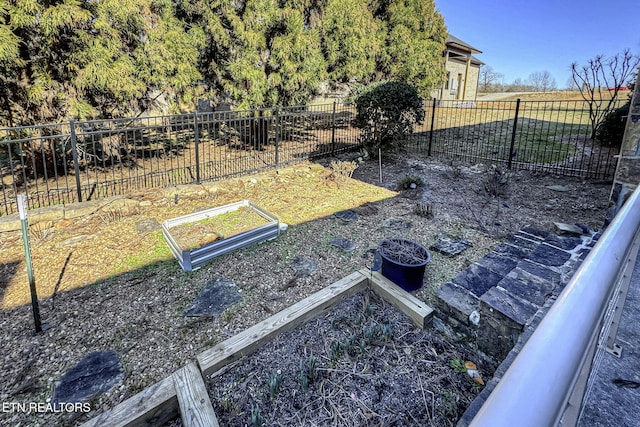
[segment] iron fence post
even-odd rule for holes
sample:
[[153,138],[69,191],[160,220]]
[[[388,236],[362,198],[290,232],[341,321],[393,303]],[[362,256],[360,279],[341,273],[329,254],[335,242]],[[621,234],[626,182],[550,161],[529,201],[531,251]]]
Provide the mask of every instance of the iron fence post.
[[331,155],[335,157],[335,122],[336,106],[336,102],[334,99],[332,110],[332,114],[331,118],[332,122],[331,129],[332,129],[331,136]]
[[277,170],[279,166],[279,136],[280,138],[279,131],[279,108],[275,107],[274,111],[275,117],[275,169]]
[[198,117],[198,113],[196,109],[194,112],[194,129],[195,151],[195,162],[196,178],[195,183],[200,185],[200,168],[199,145],[199,134]]
[[428,156],[432,156],[432,143],[433,139],[434,123],[435,119],[436,103],[437,101],[435,97],[433,98],[432,109],[430,128],[429,137],[428,152]]
[[72,155],[74,166],[74,170],[76,185],[76,189],[78,198],[78,202],[82,202],[82,193],[80,179],[80,174],[78,157],[77,146],[77,139],[75,131],[75,124],[72,118],[69,123],[70,123],[70,137],[71,141]]
[[519,114],[520,103],[521,99],[519,97],[516,102],[516,107],[513,126],[511,139],[509,153],[509,157],[507,163],[508,169],[512,169],[512,162],[514,155],[515,137],[516,139],[517,126]]

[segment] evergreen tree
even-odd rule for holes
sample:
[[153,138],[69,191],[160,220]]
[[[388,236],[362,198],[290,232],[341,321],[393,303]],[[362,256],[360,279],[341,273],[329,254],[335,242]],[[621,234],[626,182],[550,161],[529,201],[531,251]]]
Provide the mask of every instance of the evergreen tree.
[[[93,26],[79,34],[80,47],[73,56],[70,66],[75,76],[74,82],[80,93],[75,105],[81,106],[86,103],[100,107],[100,116],[105,117],[126,115],[139,110],[151,91],[158,89],[175,96],[178,103],[187,89],[191,89],[202,77],[197,68],[199,50],[205,39],[203,31],[197,27],[187,31],[183,22],[177,19],[172,2],[165,0],[103,0],[88,5],[93,17]],[[82,109],[72,108],[70,112],[72,116],[82,117]]]
[[367,6],[367,0],[330,0],[325,11],[322,26],[324,46],[324,51],[327,61],[329,77],[331,81],[346,82],[353,80],[364,82],[369,81],[375,73],[376,57],[379,53],[384,40],[378,30],[378,26]]
[[[102,0],[98,2],[22,0],[1,8],[4,24],[0,31],[4,57],[11,58],[8,64],[2,61],[2,90],[3,104],[11,106],[6,114],[11,125],[52,121],[70,117],[83,119],[99,116],[105,117],[127,115],[139,110],[140,104],[152,89],[159,88],[181,95],[202,78],[197,68],[198,52],[204,41],[203,31],[197,27],[187,31],[182,22],[176,19],[172,3],[166,0]],[[15,50],[15,41],[19,39],[17,57]]]
[[320,48],[320,39],[317,30],[305,28],[303,12],[288,7],[280,8],[274,0],[247,0],[245,7],[230,19],[233,27],[234,38],[232,52],[222,84],[223,88],[241,108],[262,107],[280,105],[291,105],[306,102],[314,93],[325,72],[324,60]]
[[[91,19],[91,24],[79,30],[76,35],[76,48],[70,57],[67,65],[71,72],[70,81],[76,90],[69,92],[69,107],[68,112],[70,116],[82,119],[98,115],[102,117],[125,115],[131,111],[133,100],[143,97],[146,87],[143,80],[136,75],[136,62],[132,54],[147,36],[143,11],[149,12],[149,3],[145,1],[137,2],[133,0],[105,0],[87,4]],[[140,70],[143,75],[145,70]]]
[[220,93],[223,86],[223,80],[228,77],[227,69],[230,62],[233,40],[234,40],[232,23],[236,17],[234,8],[228,0],[195,0],[191,1],[184,1],[177,3],[176,16],[188,26],[194,28],[201,28],[204,34],[205,40],[199,52],[198,67],[203,76],[204,81],[210,86],[209,97],[219,100],[226,97],[225,93]]
[[412,83],[424,96],[443,79],[442,53],[447,32],[432,0],[99,0],[0,0],[0,121],[9,125],[50,122],[71,118],[114,117],[130,115],[145,109],[154,93],[166,93],[174,100],[175,110],[193,110],[196,97],[205,96],[233,102],[240,109],[304,103],[314,96],[321,82],[363,82],[390,79]]
[[430,92],[441,83],[445,72],[442,57],[447,36],[447,32],[443,18],[436,9],[433,0],[383,0],[371,2],[371,6],[374,16],[378,21],[385,38],[386,48],[379,57],[377,67],[384,78],[410,83],[416,87],[422,96],[429,96]]
[[158,22],[145,29],[146,33],[133,54],[139,78],[144,82],[147,92],[151,89],[159,89],[164,92],[175,95],[179,107],[181,103],[185,103],[184,109],[195,103],[198,90],[195,84],[202,80],[202,75],[198,68],[198,58],[201,50],[206,42],[206,36],[204,30],[198,26],[189,27],[186,23],[178,19],[171,1],[164,0],[151,5],[157,10]]
[[14,57],[16,62],[3,71],[3,96],[6,96],[11,124],[18,124],[40,122],[63,117],[67,106],[67,94],[71,89],[67,60],[76,47],[76,37],[79,30],[90,22],[91,14],[76,0],[67,0],[63,2],[55,2],[31,0],[22,0],[9,3],[4,10],[5,30],[8,36],[7,40],[18,40],[18,55]]
[[9,4],[8,0],[0,0],[0,113],[0,123],[15,124],[12,103],[15,102],[12,95],[16,91],[18,84],[18,76],[21,68],[25,65],[20,53],[20,44],[21,40],[19,36],[15,34],[12,28],[9,24],[9,12],[11,8]]

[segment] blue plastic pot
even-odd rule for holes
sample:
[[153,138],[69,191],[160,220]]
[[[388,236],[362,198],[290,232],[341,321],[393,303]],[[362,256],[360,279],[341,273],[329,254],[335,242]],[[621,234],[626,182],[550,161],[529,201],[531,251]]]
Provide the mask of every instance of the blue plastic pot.
[[425,247],[418,243],[406,239],[398,238],[384,239],[379,243],[378,250],[382,259],[381,274],[406,291],[410,292],[418,290],[423,286],[425,269],[430,260],[430,253]]

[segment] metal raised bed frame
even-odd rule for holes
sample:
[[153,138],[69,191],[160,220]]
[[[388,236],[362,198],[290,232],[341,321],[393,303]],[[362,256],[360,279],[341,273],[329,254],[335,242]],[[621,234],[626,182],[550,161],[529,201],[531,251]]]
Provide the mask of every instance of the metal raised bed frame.
[[[252,244],[274,239],[278,236],[280,231],[278,218],[248,201],[247,200],[234,203],[167,220],[162,223],[162,233],[170,249],[184,271],[192,271],[200,268],[203,264],[216,257]],[[191,250],[183,249],[177,242],[170,232],[171,228],[180,225],[210,218],[240,209],[243,207],[247,207],[268,221],[268,223],[230,237],[219,240]]]

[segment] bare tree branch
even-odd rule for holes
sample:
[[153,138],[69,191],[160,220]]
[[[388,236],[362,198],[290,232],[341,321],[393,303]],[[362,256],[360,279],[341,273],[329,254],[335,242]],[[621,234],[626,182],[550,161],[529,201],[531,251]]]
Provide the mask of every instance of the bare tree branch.
[[480,70],[479,75],[479,79],[480,91],[485,93],[490,91],[495,90],[495,88],[503,77],[503,75],[493,70],[492,66],[483,66]]
[[629,49],[625,49],[624,51],[608,59],[603,55],[598,55],[587,61],[587,65],[580,66],[575,62],[571,64],[572,79],[589,108],[589,116],[591,124],[591,139],[595,138],[598,128],[605,118],[614,108],[621,88],[640,63],[640,56],[633,55]]
[[545,70],[546,71],[532,73],[528,79],[529,84],[534,87],[535,90],[545,92],[556,89],[557,85],[555,78],[551,75],[549,71]]

